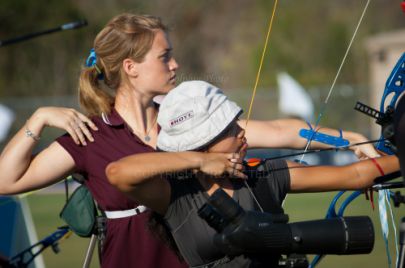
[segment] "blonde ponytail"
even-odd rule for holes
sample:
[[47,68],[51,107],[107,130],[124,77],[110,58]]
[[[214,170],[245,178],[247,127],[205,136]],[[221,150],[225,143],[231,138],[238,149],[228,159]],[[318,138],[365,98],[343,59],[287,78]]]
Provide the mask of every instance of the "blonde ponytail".
[[104,89],[99,83],[103,81],[98,78],[99,74],[97,72],[95,67],[86,67],[81,71],[79,83],[79,101],[82,108],[86,111],[89,116],[99,116],[103,113],[108,114],[111,112],[111,108],[114,102],[114,97]]

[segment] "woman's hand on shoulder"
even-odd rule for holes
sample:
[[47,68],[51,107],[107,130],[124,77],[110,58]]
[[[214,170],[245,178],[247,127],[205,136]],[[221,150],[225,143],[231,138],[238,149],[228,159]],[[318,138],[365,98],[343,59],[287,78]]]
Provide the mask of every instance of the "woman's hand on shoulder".
[[243,163],[242,165],[243,157],[238,153],[205,153],[202,161],[201,162],[199,170],[204,173],[216,177],[221,177],[224,175],[228,175],[231,177],[239,178],[243,179],[247,179],[247,176],[243,172]]
[[29,120],[29,121],[38,119],[42,121],[45,126],[54,127],[67,131],[75,142],[77,144],[87,145],[86,139],[92,142],[95,141],[89,129],[96,131],[99,129],[97,127],[88,117],[72,108],[56,107],[43,107],[39,108]]

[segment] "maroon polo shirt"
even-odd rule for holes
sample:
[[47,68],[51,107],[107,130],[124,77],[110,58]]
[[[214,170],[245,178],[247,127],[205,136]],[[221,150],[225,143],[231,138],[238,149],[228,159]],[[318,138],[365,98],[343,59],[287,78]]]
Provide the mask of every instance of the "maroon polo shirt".
[[[137,136],[132,133],[125,122],[114,108],[110,115],[105,117],[93,117],[92,121],[97,125],[98,131],[91,131],[95,142],[88,142],[87,146],[76,145],[70,135],[66,134],[58,138],[57,142],[72,156],[76,165],[76,172],[83,174],[87,178],[85,182],[101,209],[109,211],[132,209],[140,205],[128,198],[109,183],[105,173],[106,166],[110,163],[129,155],[155,151],[153,148],[143,143]],[[180,263],[176,255],[151,233],[146,226],[150,212],[145,212],[138,215],[124,218],[107,220],[107,233],[102,256],[102,267],[186,267],[186,263]]]

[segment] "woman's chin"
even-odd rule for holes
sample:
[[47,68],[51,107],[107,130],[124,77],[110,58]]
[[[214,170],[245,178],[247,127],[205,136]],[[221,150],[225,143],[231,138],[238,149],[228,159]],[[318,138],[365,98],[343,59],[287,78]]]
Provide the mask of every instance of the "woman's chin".
[[165,88],[164,91],[166,92],[163,94],[166,94],[176,87],[176,83],[174,81],[173,83],[169,83]]

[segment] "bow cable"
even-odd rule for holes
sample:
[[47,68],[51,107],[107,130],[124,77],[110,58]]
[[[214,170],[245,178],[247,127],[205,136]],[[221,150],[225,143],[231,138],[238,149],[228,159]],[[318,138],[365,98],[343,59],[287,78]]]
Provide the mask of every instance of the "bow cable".
[[[257,88],[259,81],[262,68],[267,48],[272,28],[273,22],[275,15],[277,7],[278,0],[275,0],[273,7],[272,14],[270,18],[269,24],[265,41],[259,66],[256,77],[255,83],[254,85],[251,99],[246,120],[245,129],[247,129],[248,122],[250,118],[251,113]],[[255,202],[258,206],[261,212],[264,212],[256,197],[247,183],[244,179],[244,184],[247,188],[253,198]]]
[[258,70],[256,76],[255,84],[254,85],[249,107],[247,116],[246,121],[245,130],[247,127],[248,121],[249,121],[256,93],[257,88],[259,81],[264,60],[267,49],[268,43],[270,36],[277,6],[278,0],[275,0],[271,17],[269,21],[269,24],[267,33],[264,45],[260,62]]

